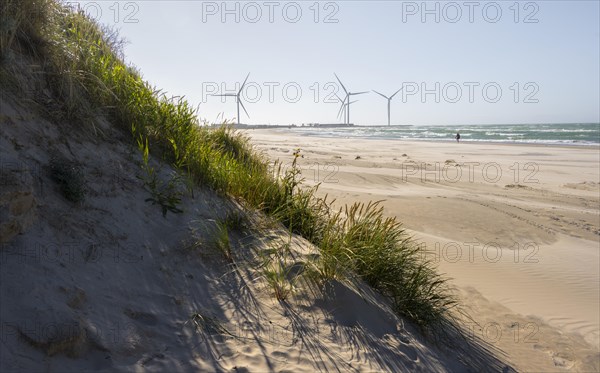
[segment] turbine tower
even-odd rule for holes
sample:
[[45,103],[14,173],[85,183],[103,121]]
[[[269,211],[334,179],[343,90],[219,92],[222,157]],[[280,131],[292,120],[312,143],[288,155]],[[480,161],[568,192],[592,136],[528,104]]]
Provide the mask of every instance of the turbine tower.
[[374,90],[372,91],[374,92],[385,98],[388,102],[387,106],[388,122],[388,126],[390,126],[390,115],[391,101],[396,94],[402,90],[402,88],[401,88],[398,90],[392,95],[388,97],[379,92],[378,92]]
[[237,125],[241,124],[240,119],[240,105],[249,119],[249,115],[242,102],[240,97],[243,89],[247,81],[250,74],[249,72],[245,79],[238,92],[236,93],[230,93],[224,94],[212,95],[210,96],[231,97],[236,97],[237,105]]
[[[342,104],[342,108],[345,107],[346,119],[346,124],[350,124],[350,105],[357,101],[350,101],[351,96],[356,95],[358,95],[368,93],[368,91],[358,92],[349,92],[345,87],[337,75],[334,73],[335,76],[338,81],[342,87],[342,88],[346,94]],[[345,102],[348,101],[347,103]]]

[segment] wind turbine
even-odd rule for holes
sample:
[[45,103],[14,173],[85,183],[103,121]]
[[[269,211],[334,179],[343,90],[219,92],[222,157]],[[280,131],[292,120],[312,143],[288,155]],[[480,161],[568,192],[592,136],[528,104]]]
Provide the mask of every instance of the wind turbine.
[[237,125],[241,124],[240,121],[240,105],[248,117],[249,119],[249,115],[242,102],[240,98],[241,93],[247,81],[250,74],[249,72],[245,79],[238,92],[236,93],[228,93],[224,94],[212,95],[210,96],[232,97],[236,97],[237,105]]
[[378,92],[374,90],[372,91],[387,99],[388,103],[387,107],[388,119],[388,126],[390,126],[390,113],[391,101],[396,94],[402,90],[402,88],[401,88],[398,90],[392,95],[388,97],[379,92]]
[[[346,124],[350,124],[350,105],[357,101],[350,101],[351,96],[356,95],[365,94],[363,93],[368,93],[368,91],[358,92],[349,92],[345,87],[337,75],[334,73],[335,76],[338,81],[346,94],[342,104],[342,107],[346,106]],[[347,103],[345,102],[348,101]]]

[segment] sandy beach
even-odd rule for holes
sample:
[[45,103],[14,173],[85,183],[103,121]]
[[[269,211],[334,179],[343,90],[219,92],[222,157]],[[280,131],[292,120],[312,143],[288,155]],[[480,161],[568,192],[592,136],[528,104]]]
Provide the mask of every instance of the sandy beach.
[[506,352],[512,362],[520,371],[597,371],[599,355],[599,267],[600,214],[599,207],[600,177],[599,172],[600,160],[598,147],[572,147],[442,142],[417,142],[390,140],[365,140],[304,136],[283,130],[251,130],[246,132],[254,144],[273,160],[279,159],[285,165],[291,162],[293,149],[300,148],[303,155],[299,163],[308,185],[320,184],[319,193],[335,198],[338,206],[357,201],[383,200],[387,213],[398,217],[406,229],[423,247],[425,256],[438,264],[439,270],[452,278],[464,306],[473,319],[473,332]]

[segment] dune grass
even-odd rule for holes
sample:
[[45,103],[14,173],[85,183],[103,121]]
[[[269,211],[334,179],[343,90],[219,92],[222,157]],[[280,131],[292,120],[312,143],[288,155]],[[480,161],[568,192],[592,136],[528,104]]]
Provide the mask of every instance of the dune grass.
[[[125,131],[131,131],[135,142],[143,143],[146,151],[166,161],[188,177],[193,184],[209,188],[239,201],[249,208],[258,209],[278,220],[292,232],[301,235],[320,249],[320,260],[312,265],[324,280],[342,277],[353,272],[391,301],[396,312],[431,330],[448,320],[449,310],[456,305],[445,280],[419,254],[417,245],[411,241],[395,218],[385,217],[380,203],[354,204],[339,210],[332,209],[331,201],[316,195],[316,188],[303,188],[301,175],[296,163],[299,151],[294,152],[293,167],[284,173],[278,164],[273,174],[266,159],[252,148],[248,139],[225,125],[219,128],[210,128],[199,121],[197,110],[181,97],[170,97],[144,80],[136,69],[126,64],[121,51],[122,42],[115,33],[101,26],[82,13],[66,7],[54,0],[9,0],[1,2],[2,24],[0,31],[0,67],[3,83],[19,65],[15,62],[21,55],[39,61],[48,85],[66,120],[79,123],[91,131],[97,131],[94,121],[100,114]],[[171,211],[178,212],[177,201],[154,196],[155,200]],[[283,288],[282,298],[287,296],[287,288]]]

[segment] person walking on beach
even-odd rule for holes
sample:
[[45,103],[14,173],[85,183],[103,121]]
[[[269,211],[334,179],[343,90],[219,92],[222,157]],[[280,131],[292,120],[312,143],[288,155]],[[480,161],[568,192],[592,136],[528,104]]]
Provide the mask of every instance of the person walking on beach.
[[458,143],[460,139],[460,134],[458,133],[456,133],[455,138]]

